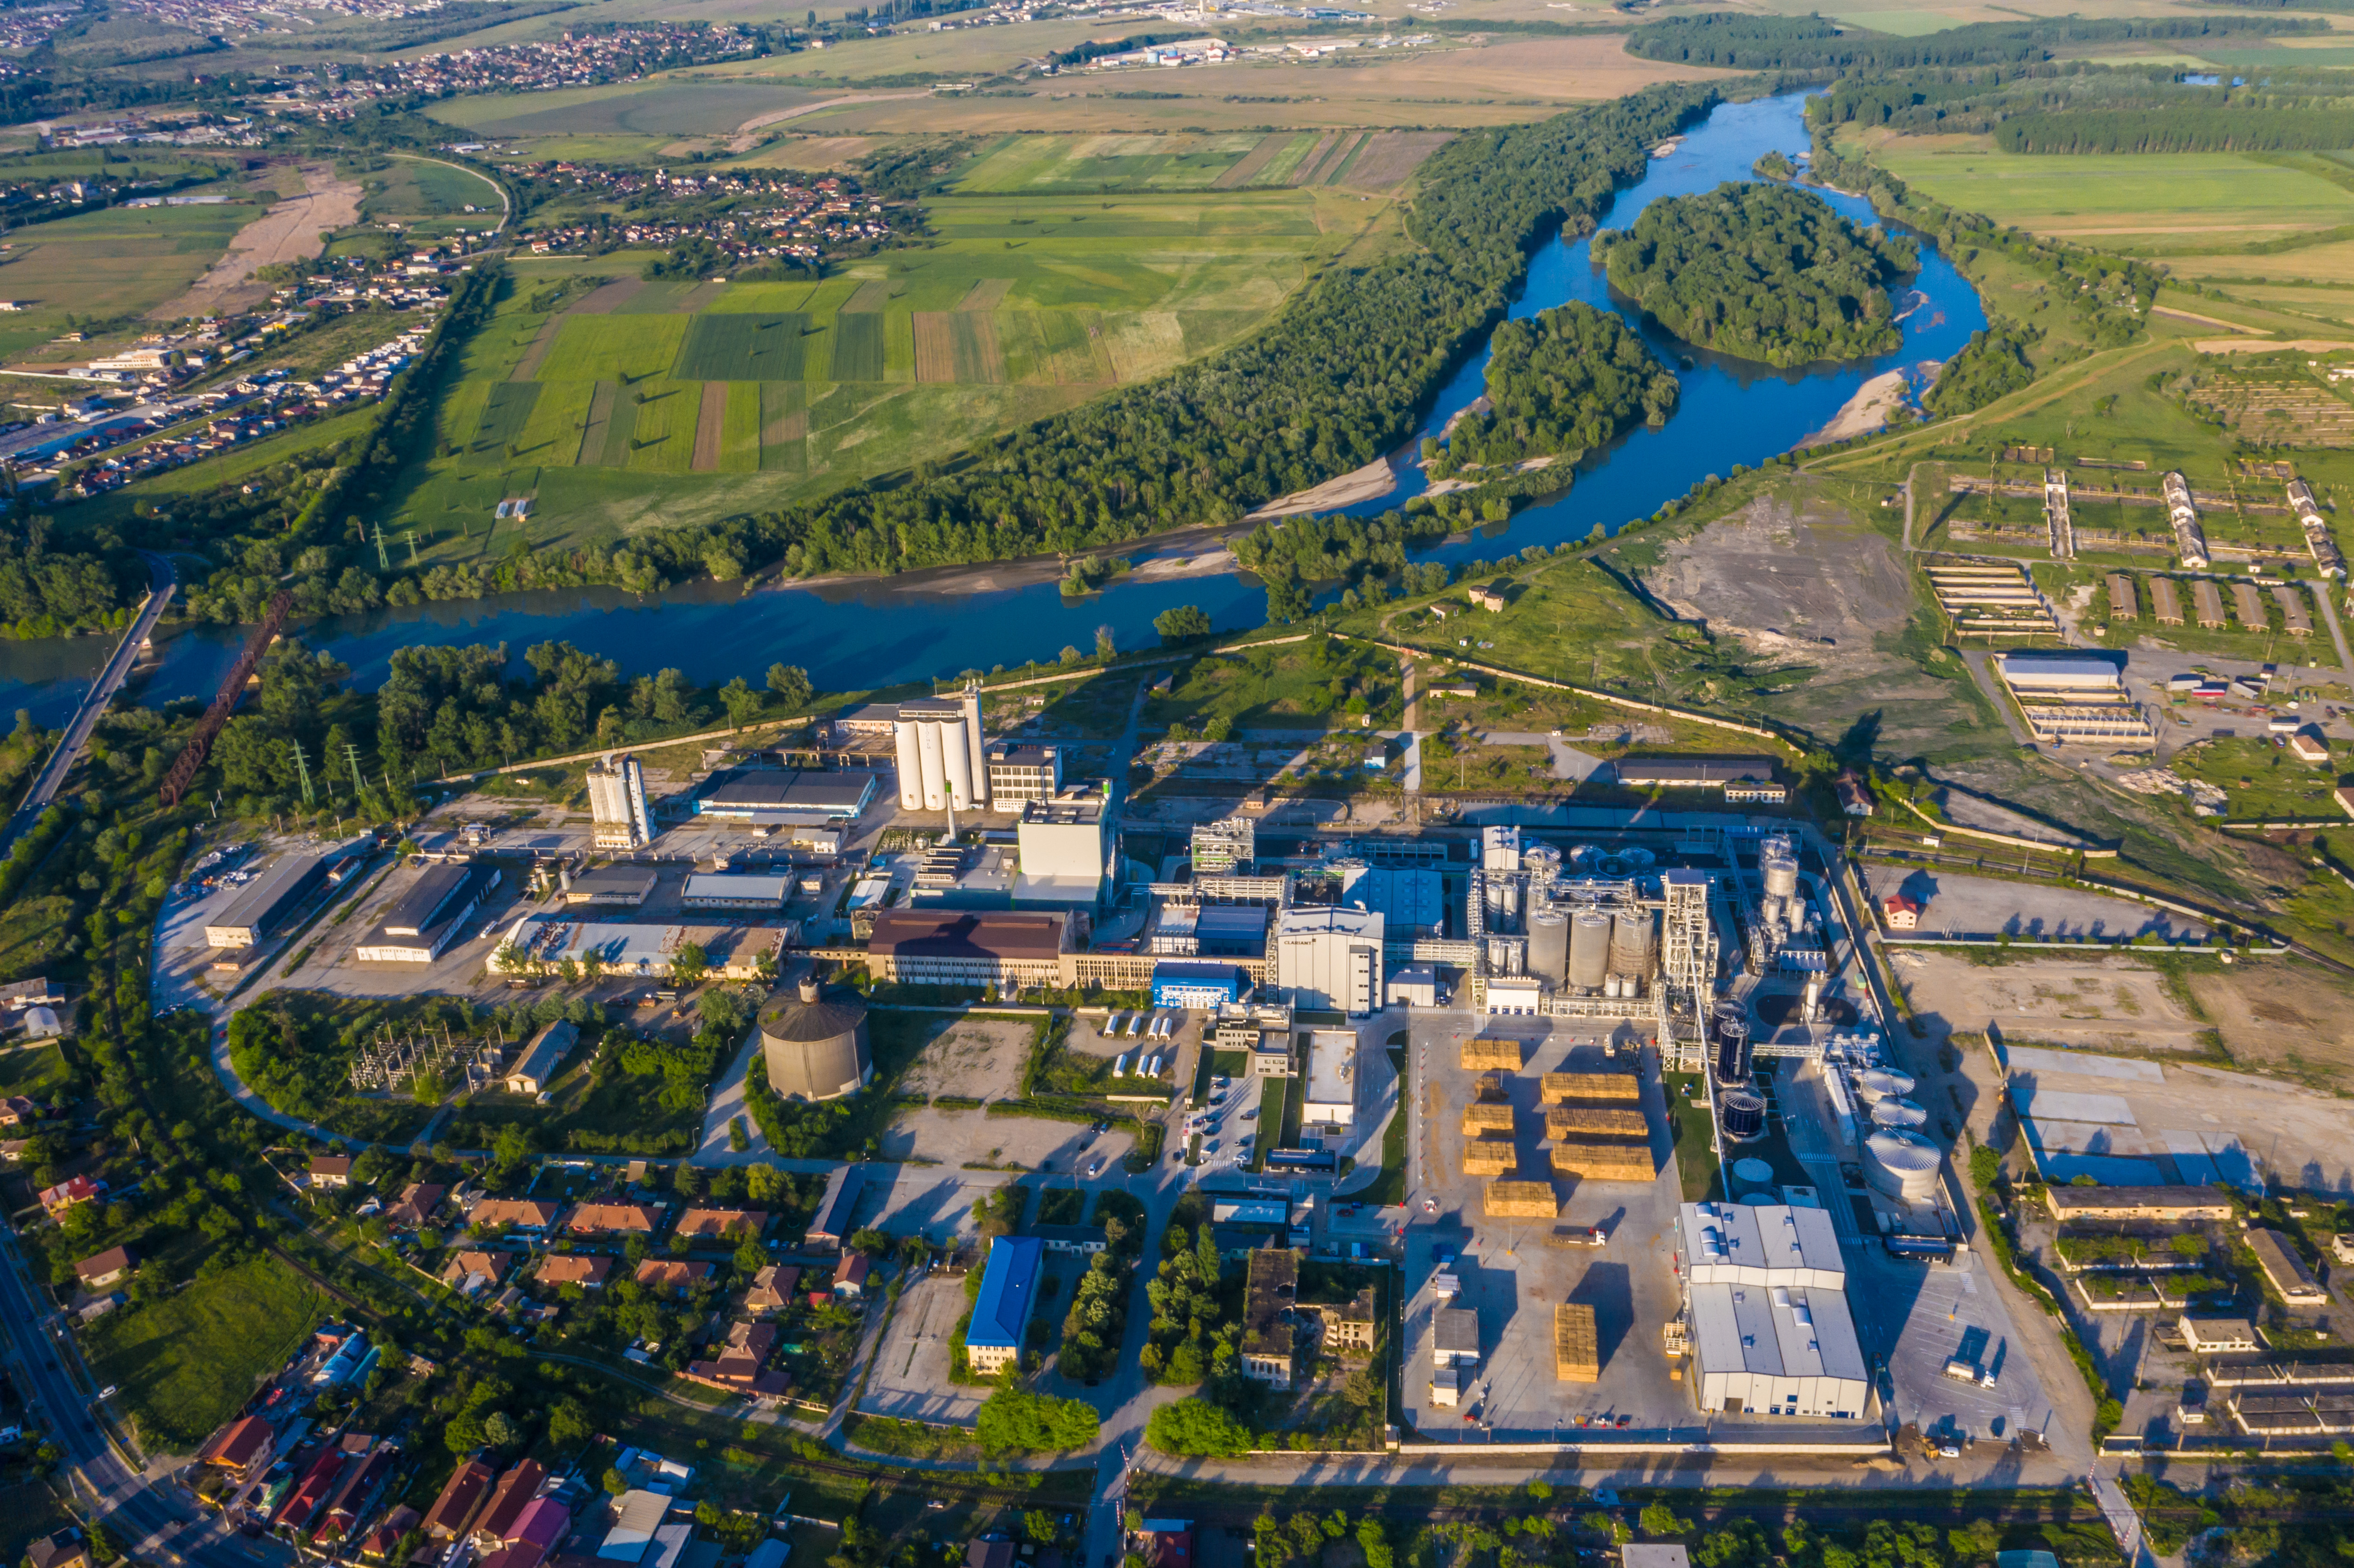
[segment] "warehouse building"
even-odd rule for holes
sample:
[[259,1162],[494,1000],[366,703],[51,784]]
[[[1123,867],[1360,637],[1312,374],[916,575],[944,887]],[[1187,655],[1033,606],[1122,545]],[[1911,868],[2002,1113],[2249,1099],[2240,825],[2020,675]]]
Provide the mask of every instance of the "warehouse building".
[[877,776],[872,772],[753,768],[736,768],[713,773],[691,801],[694,814],[758,826],[815,825],[856,820],[871,805],[877,789]]
[[1744,1203],[1682,1203],[1676,1226],[1677,1266],[1690,1284],[1789,1285],[1838,1291],[1844,1290],[1844,1266],[1830,1213],[1823,1209]]
[[2267,1282],[2284,1301],[2293,1306],[2315,1306],[2327,1304],[2328,1295],[2311,1270],[2280,1233],[2267,1228],[2252,1228],[2243,1234]]
[[1155,1007],[1213,1010],[1240,1001],[1249,990],[1247,979],[1235,965],[1193,960],[1175,960],[1158,963],[1153,970],[1152,1001]]
[[1060,984],[1072,939],[1068,917],[1061,914],[1002,911],[887,911],[876,916],[868,951],[869,969],[879,980],[933,985],[1022,987]]
[[2230,1220],[2232,1216],[2232,1202],[2223,1193],[2211,1187],[2186,1185],[2160,1186],[2094,1186],[2053,1185],[2044,1188],[2045,1202],[2055,1220],[2064,1223],[2085,1221],[2154,1221]]
[[1627,758],[1615,764],[1617,783],[1633,789],[1743,790],[1745,799],[1757,799],[1756,786],[1776,786],[1774,762],[1769,758]]
[[559,969],[567,961],[616,979],[668,979],[679,954],[690,947],[701,952],[705,975],[715,980],[745,980],[767,978],[793,934],[792,927],[753,927],[580,921],[559,916],[520,921],[508,939],[521,951],[524,965],[543,973]]
[[1695,1394],[1702,1411],[1850,1420],[1863,1416],[1869,1395],[1867,1370],[1842,1291],[1798,1287],[1713,1284],[1691,1287],[1688,1308]]
[[2155,740],[2155,731],[2142,709],[2130,700],[2124,685],[2122,666],[2100,655],[2052,650],[2021,650],[1999,655],[1997,668],[2037,740],[2059,745],[2068,742],[2146,743]]
[[642,768],[637,758],[608,756],[588,768],[587,782],[592,818],[592,844],[599,849],[636,850],[651,842],[654,832],[645,790]]
[[544,1092],[578,1041],[578,1030],[571,1022],[560,1020],[546,1025],[532,1041],[516,1065],[508,1071],[502,1085],[509,1093],[535,1095]]
[[1273,937],[1274,984],[1296,1008],[1364,1016],[1383,1008],[1384,919],[1378,912],[1331,906],[1295,906],[1279,911]]
[[793,880],[790,874],[701,873],[688,875],[684,885],[682,903],[684,908],[773,915],[782,911],[790,896]]
[[468,920],[504,879],[501,869],[486,862],[457,865],[430,866],[395,904],[369,940],[355,948],[355,958],[363,962],[430,963],[465,935]]
[[289,854],[282,856],[229,905],[222,916],[206,926],[207,941],[212,948],[228,949],[249,948],[270,938],[326,880],[328,867],[334,855]]
[[618,864],[595,868],[567,877],[562,899],[568,907],[635,908],[651,897],[658,883],[658,874],[653,868],[629,864]]

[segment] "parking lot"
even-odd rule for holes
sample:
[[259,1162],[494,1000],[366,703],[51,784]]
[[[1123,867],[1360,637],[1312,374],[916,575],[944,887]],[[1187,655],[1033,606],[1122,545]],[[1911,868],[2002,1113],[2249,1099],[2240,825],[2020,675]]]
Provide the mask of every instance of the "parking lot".
[[2025,940],[2090,935],[2112,939],[2153,933],[2171,938],[2204,937],[2208,928],[2200,921],[2129,900],[2092,892],[1898,866],[1858,863],[1857,871],[1876,901],[1902,892],[1924,903],[1916,935],[1992,938],[2004,933]]
[[[1975,1259],[1966,1255],[1956,1266],[1892,1259],[1880,1247],[1843,1248],[1849,1269],[1848,1298],[1865,1355],[1885,1360],[1888,1379],[1882,1389],[1898,1424],[1917,1423],[1925,1435],[2006,1441],[2022,1428],[2041,1431],[2048,1425],[2052,1409],[2000,1298]],[[1946,1362],[1957,1355],[1996,1380],[1992,1387],[1946,1375]]]

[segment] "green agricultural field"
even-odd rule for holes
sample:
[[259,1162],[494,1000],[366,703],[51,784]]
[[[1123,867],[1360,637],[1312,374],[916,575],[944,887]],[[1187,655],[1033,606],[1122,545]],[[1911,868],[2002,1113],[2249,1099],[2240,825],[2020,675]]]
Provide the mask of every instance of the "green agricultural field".
[[[970,194],[1091,193],[1105,189],[1206,189],[1219,184],[1267,139],[1253,132],[1215,134],[1116,134],[1094,136],[1008,135],[976,162],[959,182],[958,189]],[[1286,141],[1314,141],[1304,133],[1280,138]]]
[[[64,329],[66,314],[100,319],[142,314],[178,296],[219,258],[237,230],[263,213],[261,205],[240,200],[208,205],[110,209],[16,229],[0,259],[0,297],[28,302],[29,309],[0,318],[0,355],[15,359],[48,357],[25,352],[44,345]],[[228,188],[242,196],[243,185]]]
[[489,180],[454,165],[409,158],[387,159],[387,168],[362,175],[365,196],[362,207],[362,219],[372,224],[392,220],[410,227],[422,220],[463,218],[468,206],[494,214],[501,209],[501,193]]
[[[383,518],[398,546],[411,534],[425,565],[479,560],[519,547],[567,546],[611,539],[656,522],[673,524],[804,498],[952,452],[1116,387],[1149,379],[1249,332],[1277,309],[1310,269],[1366,236],[1388,233],[1390,204],[1302,189],[1088,196],[952,196],[930,206],[935,243],[879,257],[822,282],[647,283],[593,305],[584,283],[543,313],[548,278],[630,278],[635,265],[613,256],[597,264],[522,262],[493,318],[461,349],[461,372],[441,401],[432,456]],[[517,494],[535,497],[528,524],[494,524],[497,503]]]
[[328,1304],[324,1297],[300,1276],[270,1260],[259,1259],[195,1283],[158,1302],[102,1319],[84,1332],[84,1342],[96,1376],[122,1389],[120,1398],[148,1447],[186,1451],[238,1411],[261,1378],[283,1362],[319,1322]]

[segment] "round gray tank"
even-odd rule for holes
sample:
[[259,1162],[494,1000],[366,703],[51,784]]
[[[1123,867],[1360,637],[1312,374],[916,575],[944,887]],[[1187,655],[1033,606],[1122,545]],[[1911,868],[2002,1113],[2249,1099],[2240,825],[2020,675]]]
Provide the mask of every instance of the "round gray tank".
[[1910,1095],[1915,1086],[1914,1080],[1908,1075],[1885,1068],[1872,1068],[1857,1075],[1855,1081],[1858,1092],[1867,1105],[1875,1104],[1884,1098],[1902,1098]]
[[1911,1100],[1887,1097],[1872,1105],[1871,1118],[1874,1125],[1881,1128],[1918,1128],[1925,1125],[1928,1118],[1925,1109]]
[[1799,867],[1796,857],[1770,852],[1760,858],[1765,894],[1770,897],[1786,899],[1795,896],[1798,888]]
[[1767,1160],[1752,1157],[1744,1157],[1732,1162],[1730,1169],[1734,1194],[1741,1195],[1757,1192],[1762,1189],[1770,1192],[1773,1187],[1774,1168]]
[[1613,918],[1608,969],[1620,976],[1646,980],[1652,971],[1653,915],[1649,909],[1617,911]]
[[804,979],[794,992],[779,992],[762,1006],[758,1021],[770,1087],[782,1097],[816,1101],[833,1099],[855,1091],[864,1084],[872,1071],[865,1004],[854,996],[826,997],[813,980]]
[[1531,972],[1558,986],[1564,982],[1566,969],[1569,921],[1560,911],[1549,907],[1533,912],[1529,920],[1529,966]]
[[1566,983],[1571,987],[1589,991],[1598,990],[1607,972],[1612,927],[1611,916],[1603,912],[1589,909],[1577,911],[1570,918]]
[[1934,1198],[1938,1190],[1940,1157],[1935,1148],[1926,1138],[1907,1129],[1882,1128],[1865,1139],[1863,1162],[1868,1184],[1882,1194],[1910,1202],[1922,1202]]

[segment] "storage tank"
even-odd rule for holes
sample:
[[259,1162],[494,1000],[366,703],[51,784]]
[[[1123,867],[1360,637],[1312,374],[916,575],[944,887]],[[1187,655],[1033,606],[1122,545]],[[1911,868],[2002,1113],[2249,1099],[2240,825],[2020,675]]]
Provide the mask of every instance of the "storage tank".
[[1888,1097],[1872,1104],[1870,1118],[1876,1128],[1917,1128],[1925,1126],[1928,1118],[1925,1109],[1909,1099]]
[[1648,980],[1652,970],[1652,912],[1647,909],[1620,910],[1613,917],[1609,965],[1611,971],[1628,978]]
[[971,810],[975,803],[974,784],[965,722],[958,718],[935,722],[933,726],[938,731],[949,801],[960,810]]
[[929,810],[945,810],[948,806],[947,779],[940,728],[936,723],[922,721],[917,725],[922,786],[923,809]]
[[1608,958],[1613,922],[1610,916],[1601,911],[1587,909],[1578,911],[1570,917],[1567,972],[1568,986],[1588,991],[1598,990],[1608,969]]
[[1867,1106],[1877,1104],[1881,1099],[1892,1097],[1902,1098],[1910,1095],[1915,1086],[1914,1078],[1907,1075],[1886,1068],[1872,1068],[1858,1074],[1855,1080],[1859,1095]]
[[919,726],[917,721],[902,718],[894,722],[894,732],[900,803],[902,810],[914,810],[924,808],[923,773],[918,736]]
[[1798,887],[1799,866],[1795,855],[1770,849],[1761,856],[1760,864],[1766,895],[1771,898],[1788,899],[1796,896]]
[[1910,1202],[1928,1201],[1937,1193],[1940,1157],[1936,1150],[1926,1138],[1907,1129],[1882,1128],[1865,1139],[1863,1162],[1868,1183],[1881,1193]]
[[1522,868],[1528,875],[1531,888],[1540,888],[1548,885],[1560,874],[1563,861],[1562,853],[1557,847],[1547,843],[1536,843],[1526,847],[1522,853]]
[[1749,1027],[1744,1018],[1720,1019],[1714,1065],[1716,1080],[1722,1086],[1746,1086],[1752,1075],[1752,1044]]
[[830,1100],[856,1091],[872,1074],[865,1004],[853,994],[826,997],[813,978],[804,978],[794,991],[773,996],[761,1009],[758,1022],[770,1086],[780,1097],[813,1101]]
[[1735,1141],[1747,1142],[1762,1137],[1766,1127],[1766,1103],[1762,1097],[1748,1089],[1730,1088],[1722,1092],[1718,1103],[1719,1124],[1725,1137]]
[[1745,1157],[1733,1161],[1730,1167],[1731,1191],[1738,1196],[1764,1190],[1771,1192],[1773,1185],[1774,1169],[1768,1161],[1754,1157]]
[[1566,969],[1569,919],[1558,910],[1546,908],[1533,912],[1530,917],[1528,938],[1530,972],[1558,987],[1564,983]]

